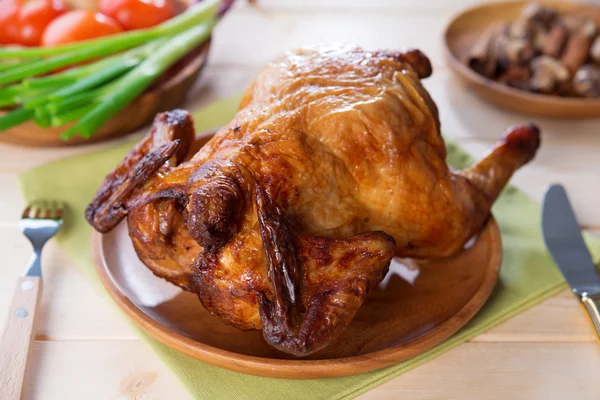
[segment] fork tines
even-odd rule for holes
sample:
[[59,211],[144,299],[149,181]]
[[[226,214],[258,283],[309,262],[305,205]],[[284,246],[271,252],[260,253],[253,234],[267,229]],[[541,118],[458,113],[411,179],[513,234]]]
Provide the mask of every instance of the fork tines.
[[57,220],[62,218],[64,206],[63,202],[51,200],[33,200],[25,209],[22,214],[23,219],[27,218],[32,219],[53,219]]

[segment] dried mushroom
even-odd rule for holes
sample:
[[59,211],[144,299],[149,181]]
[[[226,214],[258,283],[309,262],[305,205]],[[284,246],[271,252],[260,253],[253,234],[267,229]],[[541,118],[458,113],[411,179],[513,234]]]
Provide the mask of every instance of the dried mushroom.
[[596,37],[596,38],[592,45],[590,49],[590,55],[593,61],[597,63],[598,64],[600,64],[600,37]]
[[581,67],[576,73],[573,80],[573,90],[579,95],[585,97],[600,97],[600,67],[588,64]]
[[518,89],[560,96],[583,97],[600,97],[597,78],[600,70],[600,40],[598,24],[592,19],[584,16],[568,15],[560,15],[554,8],[535,3],[531,3],[524,7],[517,19],[509,23],[498,23],[490,27],[471,50],[467,62],[469,67],[488,78]]
[[569,35],[569,32],[565,26],[561,25],[556,25],[551,28],[548,33],[542,46],[542,53],[549,56],[556,58],[560,56],[562,52]]
[[568,69],[559,61],[549,56],[539,56],[531,62],[532,77],[529,84],[532,91],[544,93],[552,93],[557,84],[567,81],[570,76]]
[[596,23],[590,19],[584,18],[577,18],[573,17],[568,20],[578,21],[577,24],[571,24],[571,34],[563,54],[562,57],[562,61],[572,73],[575,73],[585,62],[589,56],[591,47],[597,33]]
[[559,17],[557,11],[550,7],[545,6],[538,3],[530,3],[524,7],[521,13],[520,19],[525,19],[535,21],[543,24],[546,29],[550,28],[555,22]]
[[529,68],[521,67],[517,66],[513,66],[506,70],[498,79],[498,81],[512,87],[525,90],[530,90],[529,82],[531,78],[531,72]]
[[535,55],[535,50],[531,41],[526,39],[512,37],[505,35],[498,38],[497,44],[497,51],[496,56],[499,65],[504,68],[508,68],[511,66],[524,64],[530,61]]
[[471,49],[469,55],[467,62],[470,68],[482,75],[489,78],[493,78],[497,70],[497,59],[496,52],[498,39],[507,28],[507,24],[495,24],[488,27],[484,33]]

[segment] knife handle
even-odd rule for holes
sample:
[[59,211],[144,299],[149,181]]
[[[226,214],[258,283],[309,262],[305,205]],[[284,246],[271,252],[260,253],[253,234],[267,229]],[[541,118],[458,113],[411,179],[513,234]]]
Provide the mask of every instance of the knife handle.
[[584,294],[581,296],[581,300],[587,311],[594,325],[597,334],[600,339],[600,295],[590,295]]

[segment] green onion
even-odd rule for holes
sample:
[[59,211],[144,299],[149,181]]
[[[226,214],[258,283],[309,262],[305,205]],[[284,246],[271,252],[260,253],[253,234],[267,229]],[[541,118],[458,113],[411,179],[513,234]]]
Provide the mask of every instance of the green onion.
[[66,85],[72,84],[76,82],[80,79],[94,73],[98,73],[115,64],[127,63],[132,64],[138,63],[154,51],[159,46],[164,43],[167,39],[158,39],[146,45],[104,58],[96,62],[72,68],[66,71],[48,76],[33,78],[27,78],[23,80],[21,84],[26,88],[44,88],[50,84],[54,85],[59,83]]
[[23,91],[21,94],[14,96],[16,103],[26,107],[27,108],[33,108],[35,105],[44,103],[44,99],[57,88],[55,87],[46,87],[46,88],[35,90],[31,90]]
[[18,63],[0,63],[0,72],[9,70],[15,67],[16,66],[20,64]]
[[75,83],[79,77],[78,74],[68,71],[63,73],[47,76],[40,78],[29,78],[25,79],[21,82],[20,86],[25,89],[43,89],[49,86],[64,85]]
[[80,119],[73,129],[66,132],[63,137],[67,139],[76,132],[80,133],[82,137],[88,138],[103,124],[116,114],[151,85],[153,81],[185,55],[207,39],[216,22],[214,18],[209,21],[186,31],[174,37],[161,47],[137,67],[115,82],[116,89],[105,96],[100,104]]
[[90,112],[97,104],[89,104],[79,108],[73,109],[67,112],[51,116],[51,127],[59,127],[69,122],[75,121]]
[[33,90],[25,88],[20,85],[13,85],[0,88],[0,107],[4,107],[16,105],[21,104],[24,99],[33,99],[38,97],[42,95],[50,93],[60,87],[60,85],[53,84],[52,86],[48,85],[47,87]]
[[[24,62],[30,62],[37,61],[41,58],[39,57],[29,57],[24,60],[16,59],[5,59],[1,61],[0,62],[0,72],[9,70],[15,67],[20,65]],[[1,47],[0,45],[0,49],[1,51]]]
[[20,108],[10,112],[1,117],[0,118],[0,130],[6,130],[13,127],[21,124],[31,119],[34,115],[34,111],[28,109]]
[[164,40],[158,40],[150,46],[147,46],[143,49],[139,49],[134,53],[130,54],[126,57],[112,58],[119,63],[111,64],[100,62],[98,63],[106,68],[93,68],[92,71],[97,71],[96,73],[85,76],[72,84],[63,87],[56,91],[50,93],[44,97],[37,97],[30,101],[23,102],[23,106],[27,108],[34,108],[45,104],[48,110],[52,113],[56,113],[76,105],[80,105],[91,100],[96,100],[114,86],[106,85],[101,91],[87,91],[98,87],[117,78],[133,68],[143,61],[142,55],[156,49],[158,44],[164,43]]
[[42,74],[83,61],[89,60],[98,57],[114,53],[127,49],[131,46],[127,42],[112,44],[104,44],[100,46],[91,47],[64,54],[51,58],[31,63],[16,67],[0,74],[0,85],[15,82],[33,76]]
[[38,126],[46,128],[51,126],[51,120],[49,115],[42,113],[37,112],[37,110],[34,110],[34,113],[33,118],[35,122]]
[[56,100],[65,99],[76,94],[86,91],[86,90],[95,88],[122,75],[133,68],[136,64],[131,64],[126,63],[122,64],[116,64],[96,74],[88,76],[71,85],[49,95],[49,100]]
[[134,49],[120,55],[109,57],[98,62],[88,68],[88,75],[82,78],[75,83],[60,90],[54,93],[49,96],[49,101],[54,101],[66,98],[89,89],[97,87],[122,75],[138,65],[160,47],[166,43],[166,39],[158,39],[142,47]]
[[0,107],[4,107],[11,106],[17,104],[15,97],[21,95],[24,89],[19,85],[14,85],[0,88]]
[[25,89],[20,85],[10,85],[12,86],[8,86],[0,88],[0,98],[9,97],[11,97],[22,92]]
[[74,126],[73,126],[61,134],[60,137],[63,141],[67,141],[77,133],[77,129],[75,124]]
[[20,64],[19,62],[4,62],[0,63],[0,72],[9,70]]
[[183,13],[152,28],[131,31],[116,35],[53,47],[21,48],[17,49],[13,48],[0,48],[0,59],[21,58],[53,56],[88,50],[96,47],[103,48],[119,47],[121,49],[134,47],[160,37],[177,35],[199,24],[204,22],[209,18],[215,15],[221,0],[206,0],[191,7]]
[[103,88],[81,93],[65,98],[49,102],[41,107],[49,114],[54,115],[59,114],[77,107],[94,102],[101,101],[103,96],[112,88],[107,86],[103,87]]
[[46,109],[42,107],[39,107],[34,109],[34,117],[38,118],[41,117],[46,117],[48,118],[52,115]]

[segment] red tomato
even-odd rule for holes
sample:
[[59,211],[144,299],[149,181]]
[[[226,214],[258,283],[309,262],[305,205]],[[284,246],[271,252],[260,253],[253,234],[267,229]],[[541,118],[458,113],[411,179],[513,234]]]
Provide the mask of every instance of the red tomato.
[[100,0],[99,7],[99,11],[113,18],[126,30],[132,30],[152,27],[173,17],[176,12],[174,4],[172,0]]
[[55,46],[63,44],[86,40],[119,33],[124,30],[110,17],[93,11],[79,10],[75,10],[64,14],[52,21],[43,34],[42,41],[42,46]]
[[42,36],[47,26],[56,18],[60,15],[66,12],[66,8],[64,4],[61,0],[32,0],[21,7],[18,18],[19,32],[19,43],[28,46],[39,46],[41,43]]
[[16,44],[18,40],[18,26],[17,22],[18,18],[19,4],[16,0],[0,0],[0,44]]

